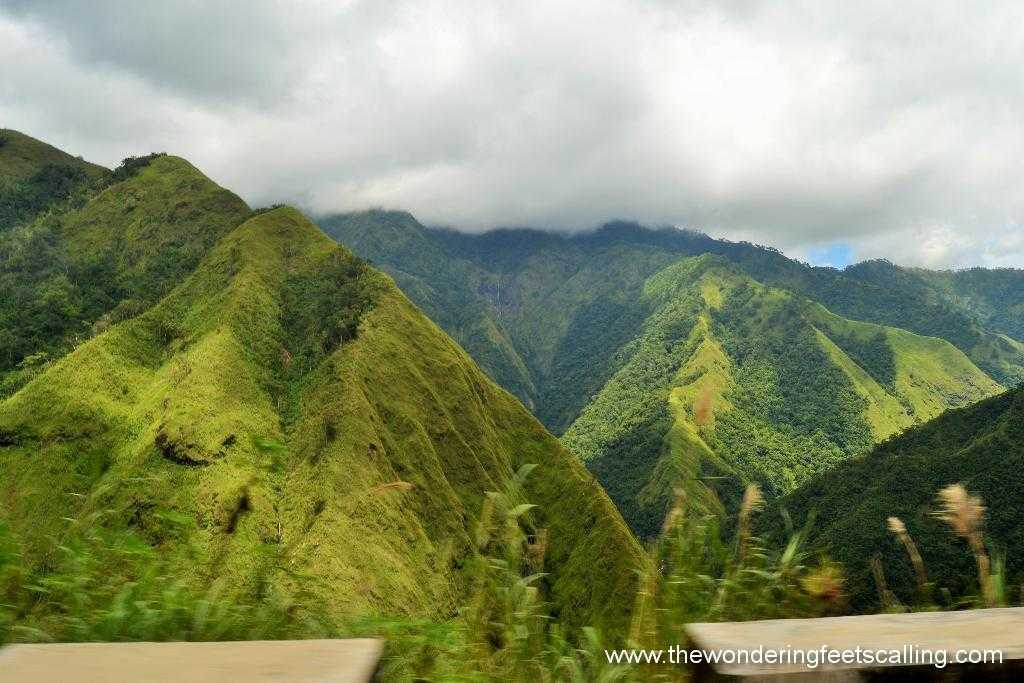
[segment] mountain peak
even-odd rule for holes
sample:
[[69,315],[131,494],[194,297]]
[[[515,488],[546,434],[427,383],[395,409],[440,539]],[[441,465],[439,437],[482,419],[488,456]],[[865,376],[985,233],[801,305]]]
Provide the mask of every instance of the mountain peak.
[[81,183],[67,199],[56,193],[40,193],[30,180],[15,184],[15,191],[24,186],[32,197],[49,199],[30,208],[46,220],[36,220],[20,210],[5,232],[0,230],[0,278],[13,278],[13,296],[0,302],[0,329],[17,331],[0,337],[0,397],[32,375],[27,371],[8,376],[25,358],[39,353],[60,355],[82,335],[140,313],[180,282],[215,243],[251,213],[241,198],[216,185],[183,158],[162,156],[141,157],[122,167],[121,180],[109,172],[97,184]]

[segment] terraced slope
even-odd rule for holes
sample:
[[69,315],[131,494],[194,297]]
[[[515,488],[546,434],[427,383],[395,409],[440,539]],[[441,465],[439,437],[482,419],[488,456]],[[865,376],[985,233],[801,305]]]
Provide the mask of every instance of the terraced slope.
[[109,509],[160,549],[175,546],[167,513],[194,516],[200,530],[199,559],[180,569],[197,581],[225,580],[232,590],[246,591],[268,556],[283,568],[275,576],[279,590],[310,590],[335,614],[404,614],[448,617],[466,588],[464,572],[485,490],[497,489],[523,463],[539,464],[528,485],[535,529],[547,531],[546,595],[567,622],[623,629],[641,552],[613,505],[585,468],[510,395],[493,384],[455,343],[408,301],[387,277],[362,263],[290,208],[257,214],[220,239],[193,273],[154,306],[82,343],[0,405],[0,513],[12,527],[27,558],[41,564],[66,518]]
[[876,553],[882,553],[888,584],[909,605],[916,601],[913,570],[902,546],[887,530],[886,517],[896,516],[903,520],[922,553],[929,577],[936,585],[934,599],[939,599],[939,589],[945,587],[955,596],[978,592],[974,559],[966,544],[952,535],[948,526],[934,517],[936,492],[949,485],[962,482],[971,493],[981,496],[988,508],[985,535],[992,550],[1006,556],[1006,587],[1018,586],[1024,575],[1024,525],[1021,521],[1020,502],[1024,489],[1024,390],[1017,389],[961,409],[951,411],[882,444],[866,456],[845,463],[802,486],[779,502],[800,522],[814,512],[817,542],[846,567],[847,588],[856,606],[866,610],[877,607],[878,598],[868,561]]

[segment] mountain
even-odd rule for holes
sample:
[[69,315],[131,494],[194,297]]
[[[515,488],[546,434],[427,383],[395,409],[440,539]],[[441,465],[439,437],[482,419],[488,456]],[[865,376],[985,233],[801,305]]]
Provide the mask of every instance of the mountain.
[[896,329],[845,320],[815,303],[782,290],[761,285],[719,256],[684,258],[648,279],[642,302],[651,312],[640,334],[619,352],[628,359],[564,434],[563,442],[586,461],[641,535],[656,534],[672,491],[683,483],[694,500],[706,497],[698,480],[716,480],[731,474],[741,482],[758,481],[769,494],[777,495],[915,423],[996,392],[1000,387],[949,343]]
[[[657,530],[673,490],[682,485],[700,505],[717,510],[751,480],[779,496],[843,459],[868,451],[875,443],[944,411],[996,394],[1024,368],[1024,346],[1009,336],[983,328],[981,319],[925,283],[918,273],[906,270],[919,286],[913,290],[861,268],[844,271],[806,266],[766,247],[715,240],[698,233],[615,222],[594,232],[569,236],[520,228],[473,235],[423,227],[407,215],[379,211],[330,217],[321,222],[327,232],[394,275],[414,301],[429,295],[433,306],[445,309],[440,324],[460,315],[478,325],[494,320],[528,372],[535,414],[594,471],[637,533],[647,537]],[[492,357],[489,346],[467,343],[469,353]],[[500,382],[502,373],[480,362]]]
[[[996,515],[1005,502],[981,474],[989,452],[978,454],[978,467],[956,457],[1020,436],[1000,414],[998,395],[1022,370],[1019,271],[935,272],[872,261],[841,270],[808,267],[766,247],[713,240],[699,233],[618,223],[578,236],[515,228],[475,236],[422,226],[408,213],[377,211],[331,217],[320,224],[339,244],[287,206],[254,211],[181,158],[160,154],[133,158],[109,172],[12,131],[4,131],[0,170],[16,211],[0,231],[0,515],[30,570],[45,570],[69,520],[98,517],[113,528],[128,527],[169,558],[180,541],[176,519],[194,519],[197,546],[178,571],[199,585],[221,581],[230,591],[249,593],[271,565],[279,590],[314,595],[332,614],[449,617],[466,596],[487,491],[501,490],[524,465],[537,465],[522,494],[534,547],[544,548],[544,595],[559,620],[623,633],[645,556],[630,529],[645,538],[655,535],[676,489],[706,511],[732,510],[746,483],[754,481],[801,516],[822,499],[863,524],[827,518],[820,541],[837,546],[852,538],[848,563],[877,539],[869,518],[891,506],[902,480],[878,481],[878,507],[849,481],[913,471],[902,464],[863,470],[858,456],[876,449],[869,459],[948,420],[965,419],[899,450],[900,458],[936,455],[938,480],[918,472],[920,502],[963,471],[979,482]],[[41,168],[73,168],[53,184]],[[936,566],[960,567],[963,558],[938,556]],[[991,528],[1014,535],[1011,516]],[[813,489],[835,476],[834,490]]]
[[824,303],[832,303],[835,310],[851,317],[868,319],[872,310],[877,311],[872,320],[908,329],[918,333],[946,339],[968,354],[976,364],[1006,386],[1018,385],[1024,378],[1021,367],[1024,333],[1024,271],[1007,269],[989,270],[978,268],[960,271],[932,271],[902,268],[882,259],[856,264],[842,271],[843,275],[865,287],[866,296],[856,303],[845,301],[846,297],[839,293],[821,296]]
[[157,301],[188,274],[212,245],[249,215],[249,208],[234,194],[219,187],[183,159],[162,155],[133,159],[78,196],[72,205],[52,204],[44,215],[0,233],[0,287],[6,294],[0,302],[0,397],[11,393],[39,371],[45,363],[68,351],[74,344],[117,321],[136,315]]
[[0,233],[20,223],[31,219],[57,202],[66,201],[105,179],[110,173],[107,169],[81,160],[47,144],[16,131],[8,129],[0,129]]
[[807,519],[813,511],[815,540],[846,567],[847,585],[855,605],[865,610],[877,605],[878,597],[867,559],[881,552],[889,585],[908,604],[914,597],[914,573],[902,545],[886,529],[887,516],[900,517],[921,551],[930,580],[958,595],[977,592],[977,575],[972,554],[964,542],[953,537],[947,525],[933,516],[937,491],[951,484],[962,483],[971,494],[980,495],[988,509],[985,534],[991,546],[1005,555],[1008,588],[1018,586],[1024,577],[1024,526],[1021,522],[1019,502],[1024,492],[1024,388],[1019,388],[967,407],[949,411],[880,445],[868,455],[842,464],[804,485],[779,502],[797,520]]
[[[387,272],[404,274],[407,290],[420,289],[443,295],[459,289],[459,296],[486,304],[527,367],[536,390],[529,395],[541,419],[558,434],[565,430],[591,395],[611,375],[608,368],[584,370],[573,360],[578,354],[567,340],[595,345],[598,356],[621,344],[624,339],[604,340],[607,334],[617,335],[620,315],[631,316],[629,328],[644,316],[629,309],[645,279],[681,256],[722,255],[757,281],[817,301],[836,314],[852,320],[870,322],[948,340],[995,380],[1009,387],[1024,379],[1024,344],[1018,339],[1024,326],[1024,270],[974,270],[949,272],[902,268],[886,261],[868,261],[843,270],[808,266],[765,246],[714,239],[697,232],[672,228],[648,229],[634,223],[612,222],[593,232],[567,235],[530,229],[502,229],[476,235],[424,227],[407,214],[376,211],[333,216],[320,221],[326,232],[371,259]],[[409,267],[410,253],[389,246],[395,243],[417,243],[418,269]],[[434,268],[446,273],[453,269],[472,272],[474,276],[457,280],[433,276]],[[593,328],[605,331],[601,339],[581,339],[591,331],[589,318],[594,318]],[[558,406],[560,400],[574,400],[572,405]],[[390,219],[402,214],[401,223]]]
[[[68,277],[69,285],[98,299],[96,306],[58,308],[53,328],[69,335],[92,319],[91,333],[58,343],[30,335],[19,353],[54,353],[0,404],[0,518],[11,530],[29,570],[44,568],[67,520],[101,514],[105,524],[130,527],[154,547],[171,554],[177,540],[174,518],[191,517],[198,527],[197,547],[179,573],[203,585],[220,579],[230,591],[247,591],[272,557],[280,590],[312,593],[332,614],[449,617],[464,597],[486,490],[500,490],[521,466],[538,465],[524,487],[526,499],[537,505],[527,516],[544,553],[544,591],[556,614],[570,624],[592,624],[622,633],[644,554],[595,478],[512,396],[495,385],[456,343],[416,308],[387,277],[352,255],[290,207],[252,212],[181,159],[159,155],[131,164],[134,170],[48,222],[14,230],[45,230],[49,247],[4,276],[29,292],[49,287],[56,271],[89,272],[91,278]],[[0,330],[21,339],[20,322],[32,315],[9,310]]]
[[946,297],[973,312],[988,328],[1015,339],[1024,339],[1024,270],[1007,268],[993,269],[971,268],[957,271],[937,271],[915,270],[914,273],[932,287],[943,293]]

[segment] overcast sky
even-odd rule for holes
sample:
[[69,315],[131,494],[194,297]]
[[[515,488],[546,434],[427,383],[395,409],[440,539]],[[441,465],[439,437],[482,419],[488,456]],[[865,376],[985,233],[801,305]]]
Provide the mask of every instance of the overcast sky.
[[182,155],[255,206],[284,201],[318,212],[380,207],[409,209],[422,221],[476,231],[502,224],[580,230],[617,217],[679,225],[776,246],[794,256],[824,263],[883,256],[897,262],[933,266],[1024,266],[1024,2],[819,1],[483,2],[240,2],[0,1],[0,126],[15,128],[98,162],[114,166],[123,156],[159,151]]

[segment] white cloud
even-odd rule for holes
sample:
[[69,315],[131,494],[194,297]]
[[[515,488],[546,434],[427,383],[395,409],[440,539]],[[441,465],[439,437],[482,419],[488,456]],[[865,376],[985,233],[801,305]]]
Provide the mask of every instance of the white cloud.
[[0,61],[17,66],[0,81],[0,122],[108,164],[126,155],[158,150],[181,154],[254,203],[293,201],[320,212],[380,206],[407,208],[424,220],[475,230],[502,224],[580,229],[617,217],[683,225],[775,245],[797,254],[821,244],[850,243],[856,257],[885,256],[904,263],[936,265],[1023,265],[1024,177],[1018,170],[1024,119],[1024,10],[1019,3],[893,2],[490,2],[194,3],[163,9],[149,3],[0,1]]

